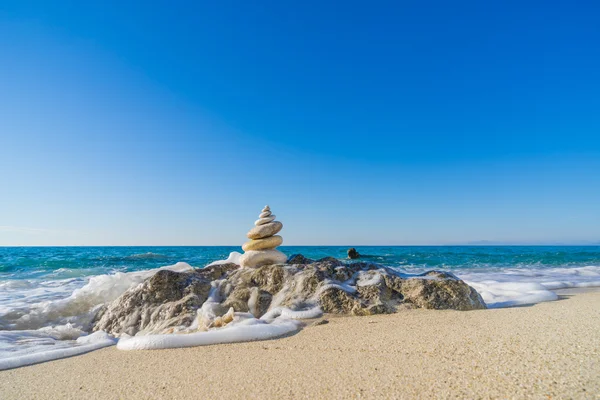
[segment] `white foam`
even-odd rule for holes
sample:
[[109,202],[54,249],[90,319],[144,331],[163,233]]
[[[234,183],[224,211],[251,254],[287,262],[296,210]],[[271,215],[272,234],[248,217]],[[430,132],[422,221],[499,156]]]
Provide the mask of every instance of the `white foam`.
[[341,290],[352,294],[357,292],[356,288],[347,283],[330,283],[330,281],[324,281],[322,286],[319,287],[315,293],[314,297],[317,298],[325,291],[333,288]]
[[467,281],[468,284],[478,291],[489,308],[500,308],[534,304],[547,301],[557,300],[558,296],[553,292],[547,289],[542,284],[521,282],[499,282],[493,281],[471,282]]
[[260,318],[261,320],[270,321],[274,320],[279,317],[293,319],[308,319],[320,317],[323,313],[320,306],[316,306],[309,309],[303,310],[292,310],[288,308],[284,307],[277,307],[271,310],[266,313]]
[[584,267],[562,268],[533,268],[527,269],[515,268],[487,271],[473,269],[457,271],[456,275],[479,292],[489,308],[497,308],[536,304],[541,302],[557,300],[558,296],[552,291],[559,289],[585,287],[600,287],[600,266],[586,266]]
[[233,263],[239,265],[240,265],[240,258],[242,254],[238,252],[231,252],[227,259],[225,260],[218,260],[211,263],[206,266],[211,266],[220,265],[229,263]]
[[361,287],[366,286],[376,285],[380,283],[382,279],[382,273],[385,273],[385,270],[372,270],[368,271],[360,271],[355,285]]
[[117,348],[121,350],[146,350],[202,346],[206,345],[241,342],[264,340],[272,339],[278,337],[297,331],[301,326],[299,322],[289,319],[277,319],[269,324],[263,323],[259,320],[251,319],[246,323],[209,331],[186,334],[151,335],[123,338],[117,343]]
[[81,336],[91,329],[91,321],[99,306],[115,299],[128,289],[139,284],[163,268],[179,272],[192,271],[192,267],[185,263],[178,263],[173,265],[151,270],[95,276],[86,281],[79,279],[73,279],[43,282],[23,281],[19,284],[9,283],[14,281],[0,282],[0,369],[10,368],[79,354],[115,343],[113,340],[96,333],[88,336]]
[[197,316],[188,330],[193,330],[198,329],[201,322],[207,323],[214,320],[217,316],[217,311],[220,307],[220,302],[219,290],[224,280],[216,280],[211,282],[211,289],[209,295],[207,299],[197,311]]
[[[174,265],[162,267],[157,269],[124,273],[120,272],[113,274],[100,275],[90,278],[84,286],[75,288],[70,283],[81,285],[82,281],[67,280],[61,285],[56,282],[41,282],[36,289],[27,289],[19,297],[14,294],[0,305],[0,319],[2,323],[0,328],[5,329],[28,330],[50,325],[63,325],[69,323],[79,325],[85,328],[89,327],[97,307],[117,298],[128,289],[139,284],[160,270],[167,269],[178,272],[192,271],[193,267],[181,262]],[[69,290],[71,294],[66,296],[65,290]]]
[[24,330],[0,331],[0,359],[28,354],[38,351],[44,351],[50,348],[61,348],[70,346],[67,341],[72,341],[87,333],[69,324],[68,324],[50,327],[46,327],[36,330]]
[[[9,357],[0,359],[0,370],[9,369],[58,359],[77,355],[85,353],[105,347],[114,345],[116,340],[104,332],[100,331],[89,335],[80,337],[73,343],[67,343],[63,342],[63,347],[56,348],[54,345],[52,350],[45,350],[23,353]],[[16,331],[8,333],[18,335],[23,333]],[[5,330],[2,334],[7,334]]]
[[248,300],[248,308],[251,313],[255,315],[259,315],[259,307],[258,303],[260,292],[259,288],[254,286],[251,290],[250,296]]

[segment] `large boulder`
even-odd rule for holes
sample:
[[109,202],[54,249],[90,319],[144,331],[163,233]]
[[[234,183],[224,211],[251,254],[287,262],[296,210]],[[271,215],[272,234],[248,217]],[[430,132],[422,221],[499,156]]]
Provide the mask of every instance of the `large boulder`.
[[286,307],[296,310],[302,310],[318,306],[326,313],[365,315],[393,313],[401,309],[414,308],[470,310],[487,308],[481,296],[472,288],[452,274],[438,271],[432,271],[419,275],[410,275],[376,264],[364,262],[344,263],[330,256],[315,262],[297,254],[289,260],[287,264],[267,265],[256,268],[241,268],[234,264],[225,264],[185,273],[161,271],[105,307],[97,316],[94,329],[116,334],[159,333],[182,329],[192,325],[200,308],[214,288],[211,302],[217,301],[217,308],[223,314],[231,308],[237,312],[249,312],[258,317],[278,307]]
[[212,281],[223,277],[228,271],[239,268],[236,264],[223,264],[192,272],[176,272],[164,269],[159,271],[139,285],[127,291],[117,299],[103,307],[95,317],[94,330],[101,330],[118,335],[125,333],[129,335],[164,332],[174,327],[188,326],[195,320],[197,310],[207,299],[210,292]]
[[438,271],[431,271],[421,275],[424,279],[413,278],[402,280],[400,291],[404,297],[404,301],[412,304],[418,308],[435,309],[452,309],[465,311],[475,309],[486,308],[485,304],[477,291],[452,274]]

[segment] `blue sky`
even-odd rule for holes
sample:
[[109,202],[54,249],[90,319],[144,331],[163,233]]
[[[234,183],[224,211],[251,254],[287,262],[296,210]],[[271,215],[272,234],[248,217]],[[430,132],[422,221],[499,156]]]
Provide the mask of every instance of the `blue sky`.
[[242,244],[261,208],[268,203],[284,225],[284,244],[454,244],[486,240],[505,243],[583,243],[600,241],[600,44],[599,6],[594,2],[331,2],[189,2],[99,2],[0,2],[0,245],[191,245]]

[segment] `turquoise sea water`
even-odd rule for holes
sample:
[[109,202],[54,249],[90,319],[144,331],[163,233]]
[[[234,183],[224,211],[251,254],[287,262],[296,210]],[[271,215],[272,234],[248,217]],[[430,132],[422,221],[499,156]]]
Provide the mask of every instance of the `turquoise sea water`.
[[[75,340],[83,338],[90,332],[92,318],[100,306],[115,299],[130,287],[140,283],[160,267],[175,265],[173,269],[194,267],[201,268],[214,261],[226,259],[232,252],[241,252],[241,247],[52,247],[0,248],[0,370],[5,360],[34,356],[38,360],[51,349],[61,352],[80,351],[76,348],[83,345]],[[380,246],[356,247],[364,260],[410,273],[418,273],[433,269],[450,271],[476,289],[490,307],[507,307],[556,300],[555,289],[576,287],[600,287],[600,246]],[[289,255],[300,253],[314,259],[329,256],[345,259],[348,247],[330,246],[281,246],[281,250]]]
[[[135,271],[160,267],[182,261],[196,267],[202,267],[215,260],[224,259],[233,251],[241,251],[241,247],[231,246],[213,246],[205,247],[0,247],[0,280],[81,278],[106,273]],[[593,265],[600,265],[600,246],[382,246],[365,246],[356,248],[365,260],[376,262],[384,265],[410,270],[419,270],[433,268],[456,270],[474,269],[499,270],[506,268],[534,268],[579,267]],[[279,248],[288,255],[300,253],[310,258],[316,258],[331,256],[342,259],[346,258],[347,247],[335,246],[283,246]]]

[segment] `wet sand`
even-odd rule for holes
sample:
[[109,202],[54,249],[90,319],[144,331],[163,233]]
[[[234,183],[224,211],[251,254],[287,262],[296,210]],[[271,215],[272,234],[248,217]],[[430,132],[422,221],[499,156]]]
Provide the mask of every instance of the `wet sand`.
[[423,310],[406,311],[397,314],[366,317],[325,317],[330,323],[310,326],[290,337],[269,341],[170,350],[125,352],[113,347],[71,358],[0,372],[0,399],[23,399],[90,398],[99,399],[194,398],[426,398],[600,398],[600,291],[589,291],[582,293],[562,293],[561,300],[528,307],[464,312]]

